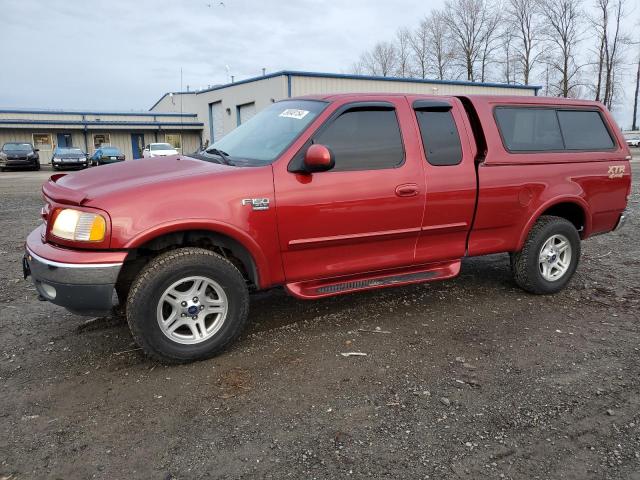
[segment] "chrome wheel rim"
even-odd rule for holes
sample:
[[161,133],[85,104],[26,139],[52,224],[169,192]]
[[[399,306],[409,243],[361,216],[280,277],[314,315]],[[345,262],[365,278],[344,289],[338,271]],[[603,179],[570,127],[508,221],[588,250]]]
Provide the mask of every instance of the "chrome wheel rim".
[[224,323],[228,310],[228,302],[226,294],[220,285],[212,279],[202,276],[190,276],[176,281],[164,291],[158,302],[157,309],[157,320],[162,333],[173,341],[182,344],[196,344],[206,341],[217,333]]
[[559,234],[555,234],[548,239],[543,245],[540,251],[539,258],[539,269],[541,274],[544,279],[551,282],[556,281],[563,277],[570,268],[572,257],[572,249],[569,240],[563,235]]

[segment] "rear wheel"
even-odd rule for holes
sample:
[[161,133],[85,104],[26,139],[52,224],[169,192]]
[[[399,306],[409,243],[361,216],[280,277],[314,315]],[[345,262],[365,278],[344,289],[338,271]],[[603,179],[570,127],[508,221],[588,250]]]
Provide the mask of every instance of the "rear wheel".
[[139,274],[132,284],[127,300],[126,315],[134,339],[150,357],[166,363],[181,363],[209,358],[224,350],[241,332],[248,320],[249,298],[245,280],[239,270],[225,258],[211,251],[200,248],[183,248],[160,255],[150,262]]
[[581,250],[580,237],[574,225],[566,219],[553,216],[542,216],[536,223],[529,234],[521,251],[511,254],[511,266],[515,281],[522,289],[535,294],[549,294],[558,292],[565,287],[573,275],[578,265]]

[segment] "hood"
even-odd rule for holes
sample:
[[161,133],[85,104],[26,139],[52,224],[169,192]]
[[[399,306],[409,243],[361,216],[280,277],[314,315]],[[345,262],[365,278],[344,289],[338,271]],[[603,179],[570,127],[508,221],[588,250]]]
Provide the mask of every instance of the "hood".
[[70,153],[56,154],[54,153],[53,157],[55,158],[70,159],[86,159],[86,154]]
[[223,175],[231,173],[239,168],[202,161],[183,156],[175,156],[120,162],[102,166],[98,168],[80,171],[69,175],[61,174],[53,175],[49,181],[44,184],[43,193],[48,197],[59,202],[86,205],[90,205],[93,201],[127,191],[139,191],[147,186],[169,183],[173,185],[177,183],[183,183],[191,177],[198,177],[214,175]]

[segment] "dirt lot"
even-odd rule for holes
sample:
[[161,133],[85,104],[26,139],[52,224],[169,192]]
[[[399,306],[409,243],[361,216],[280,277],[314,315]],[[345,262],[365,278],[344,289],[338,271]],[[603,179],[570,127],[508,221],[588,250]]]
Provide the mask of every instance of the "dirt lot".
[[[468,259],[458,280],[306,302],[296,300],[277,290],[256,295],[251,302],[252,326],[231,351],[214,360],[170,368],[148,361],[136,348],[121,318],[101,319],[91,322],[35,298],[35,289],[21,278],[22,240],[37,223],[41,203],[39,189],[48,172],[0,173],[0,379],[0,479],[48,478],[161,479],[220,478],[383,478],[640,479],[640,187],[635,181],[631,204],[635,216],[623,231],[585,241],[582,262],[569,289],[553,297],[530,296],[519,290],[511,279],[506,255]],[[368,355],[346,358],[340,352],[361,351]],[[640,176],[640,162],[635,161],[635,176]]]

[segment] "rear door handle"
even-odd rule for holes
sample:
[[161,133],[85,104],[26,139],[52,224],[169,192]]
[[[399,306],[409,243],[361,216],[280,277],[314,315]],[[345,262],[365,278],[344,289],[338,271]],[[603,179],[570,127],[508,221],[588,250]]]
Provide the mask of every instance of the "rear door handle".
[[396,187],[395,192],[397,196],[404,197],[408,197],[417,195],[419,193],[419,189],[417,184],[403,184]]

